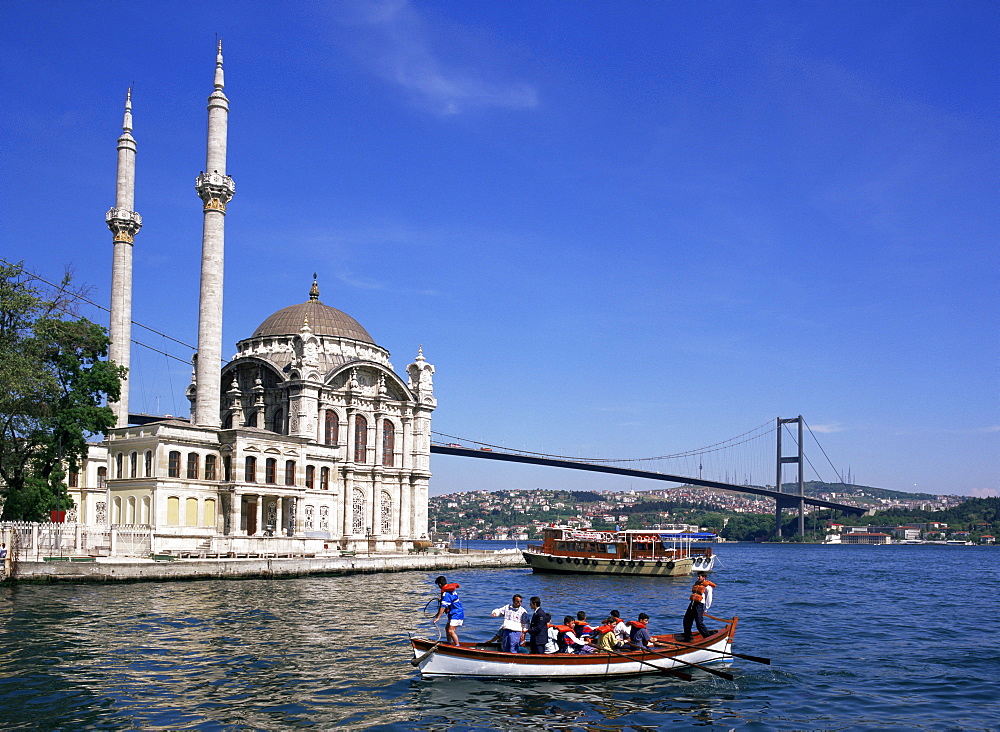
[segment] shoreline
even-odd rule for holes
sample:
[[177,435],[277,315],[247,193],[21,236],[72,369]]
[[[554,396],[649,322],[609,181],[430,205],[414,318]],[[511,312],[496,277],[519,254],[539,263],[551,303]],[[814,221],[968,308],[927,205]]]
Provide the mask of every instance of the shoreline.
[[277,558],[206,558],[159,560],[98,558],[92,561],[19,561],[16,576],[0,579],[0,584],[15,584],[140,582],[272,578],[290,578],[306,576],[364,574],[388,572],[447,570],[462,568],[494,568],[527,567],[520,552],[480,551],[467,553],[419,554],[414,555],[398,554]]

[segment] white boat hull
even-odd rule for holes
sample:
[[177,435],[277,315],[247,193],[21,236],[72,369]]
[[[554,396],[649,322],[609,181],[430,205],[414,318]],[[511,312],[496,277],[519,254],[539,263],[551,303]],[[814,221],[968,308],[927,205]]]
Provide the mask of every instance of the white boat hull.
[[714,555],[709,557],[699,556],[676,559],[659,559],[625,560],[597,558],[558,556],[539,552],[524,551],[523,555],[527,564],[536,572],[638,576],[672,576],[687,575],[699,571],[711,571],[715,559]]
[[[484,650],[473,645],[461,646],[436,645],[425,639],[412,639],[414,659],[420,659],[418,669],[424,677],[536,678],[600,678],[632,676],[675,670],[689,672],[693,670],[689,664],[702,664],[730,660],[732,627],[721,631],[698,643],[699,647],[689,650],[658,648],[653,652],[574,654],[510,654]],[[427,652],[433,646],[433,652]]]

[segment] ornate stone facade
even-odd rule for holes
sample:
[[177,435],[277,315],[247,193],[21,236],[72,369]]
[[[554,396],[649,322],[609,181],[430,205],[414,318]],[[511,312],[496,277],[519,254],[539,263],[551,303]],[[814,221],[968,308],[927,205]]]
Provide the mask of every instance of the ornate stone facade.
[[[213,92],[209,98],[207,169],[196,179],[204,220],[199,317],[199,350],[189,394],[191,420],[169,418],[127,427],[123,418],[102,445],[94,445],[83,474],[70,487],[80,522],[101,525],[151,525],[156,551],[231,553],[325,551],[401,551],[427,535],[427,503],[434,367],[425,361],[421,347],[405,381],[394,372],[388,353],[350,315],[321,303],[315,275],[308,301],[282,309],[265,319],[250,338],[238,342],[236,356],[220,370],[225,208],[236,188],[225,171],[228,115],[219,44]],[[133,158],[125,154],[119,187],[129,192],[107,216],[119,253],[142,221],[131,210]],[[119,290],[123,312],[130,312],[131,261]],[[127,331],[111,332],[116,352],[128,354]],[[131,129],[131,106],[127,107],[126,126]],[[134,154],[134,143],[119,149]]]

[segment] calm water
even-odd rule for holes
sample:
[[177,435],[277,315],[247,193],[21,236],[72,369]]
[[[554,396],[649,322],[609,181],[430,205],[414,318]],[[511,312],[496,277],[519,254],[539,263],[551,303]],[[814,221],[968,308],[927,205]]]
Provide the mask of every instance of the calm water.
[[[346,577],[87,586],[0,586],[0,729],[129,729],[280,730],[287,729],[472,730],[536,728],[549,730],[748,729],[1000,730],[1000,636],[996,628],[1000,549],[971,547],[761,546],[719,546],[715,616],[740,615],[735,650],[774,659],[771,666],[734,661],[735,682],[695,673],[694,682],[658,677],[590,683],[419,680],[408,662],[407,631],[438,637],[424,612],[436,573],[407,573]],[[691,579],[557,578],[511,569],[454,572],[468,615],[464,639],[487,639],[498,625],[488,614],[516,592],[540,595],[553,615],[584,609],[599,620],[613,607],[630,617],[647,611],[655,631],[677,631]]]

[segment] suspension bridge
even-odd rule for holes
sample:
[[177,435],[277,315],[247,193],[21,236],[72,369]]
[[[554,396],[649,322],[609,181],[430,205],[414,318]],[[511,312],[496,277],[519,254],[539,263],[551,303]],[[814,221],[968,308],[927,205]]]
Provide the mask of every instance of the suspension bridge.
[[[815,469],[805,455],[803,442],[806,425],[802,417],[778,419],[734,438],[702,448],[673,454],[646,458],[578,458],[519,450],[435,432],[430,453],[603,473],[751,494],[772,499],[775,503],[775,537],[781,537],[783,513],[786,509],[798,509],[798,534],[805,534],[805,506],[812,506],[860,515],[866,512],[866,508],[808,496],[804,492],[804,468],[807,461]],[[748,475],[743,484],[703,478],[705,458],[751,445],[758,451],[760,442],[773,436],[776,451],[771,457],[775,478],[774,487],[752,485]],[[697,463],[698,477],[659,470],[641,469],[634,464],[689,464]],[[787,484],[784,479],[786,464],[797,466],[796,482]],[[793,454],[784,454],[783,437],[788,432],[796,448]],[[790,425],[797,425],[797,434],[790,431]],[[758,470],[761,463],[756,459]]]

